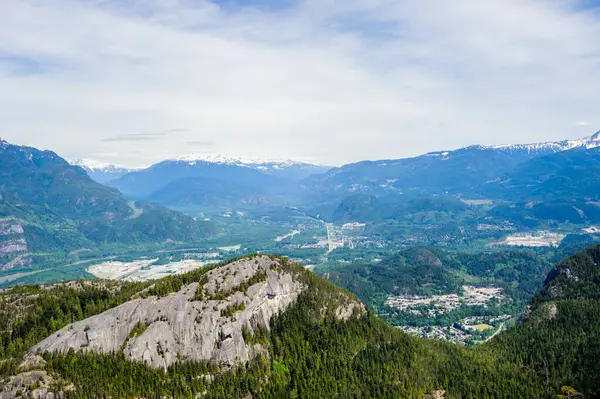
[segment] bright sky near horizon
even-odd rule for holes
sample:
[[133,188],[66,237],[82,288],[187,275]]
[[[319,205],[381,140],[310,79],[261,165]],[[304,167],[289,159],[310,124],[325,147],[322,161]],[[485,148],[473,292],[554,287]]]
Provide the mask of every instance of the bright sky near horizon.
[[556,140],[586,136],[600,129],[600,2],[588,0],[305,0],[214,0],[4,0],[0,2],[0,136],[11,142],[53,150],[67,158],[88,158],[134,166],[189,153],[212,154],[250,158],[296,159],[328,164],[338,164],[361,160],[398,158],[473,144],[506,144]]

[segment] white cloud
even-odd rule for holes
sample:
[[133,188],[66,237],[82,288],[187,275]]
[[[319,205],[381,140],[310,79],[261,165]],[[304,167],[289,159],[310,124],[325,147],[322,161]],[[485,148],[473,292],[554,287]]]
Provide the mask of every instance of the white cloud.
[[581,127],[588,127],[589,125],[590,124],[585,121],[574,121],[576,122],[572,122],[573,127],[574,126]]
[[200,149],[188,143],[210,143],[210,151],[232,156],[267,158],[300,158],[336,164],[362,159],[393,158],[476,143],[488,144],[573,138],[581,134],[581,126],[569,121],[586,120],[594,131],[600,124],[597,110],[600,106],[600,24],[593,10],[578,9],[576,1],[506,0],[437,2],[425,0],[391,2],[384,0],[311,0],[283,9],[240,7],[221,8],[208,2],[197,2],[193,7],[183,0],[128,2],[53,0],[8,0],[0,3],[0,132],[8,140],[55,150],[65,157],[85,157],[94,154],[115,154],[100,160],[129,164],[146,163]]

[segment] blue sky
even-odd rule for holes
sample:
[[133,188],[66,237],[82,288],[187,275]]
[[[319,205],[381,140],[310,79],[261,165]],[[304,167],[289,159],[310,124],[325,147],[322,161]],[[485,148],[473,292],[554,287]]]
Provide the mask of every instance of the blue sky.
[[234,0],[9,0],[0,2],[0,136],[12,142],[51,149],[68,158],[83,157],[135,166],[193,152],[252,158],[291,158],[333,164],[369,159],[397,158],[467,145],[535,142],[587,136],[600,129],[600,12],[600,0],[455,0],[451,2],[428,0],[308,0],[304,1]]

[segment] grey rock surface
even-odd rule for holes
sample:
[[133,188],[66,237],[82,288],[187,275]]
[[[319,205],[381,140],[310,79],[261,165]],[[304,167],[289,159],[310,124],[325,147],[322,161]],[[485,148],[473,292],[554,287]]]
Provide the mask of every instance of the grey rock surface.
[[0,218],[0,236],[14,235],[15,234],[20,235],[24,235],[24,230],[22,224],[18,220],[10,218]]
[[[230,365],[240,362],[246,362],[263,349],[259,347],[247,344],[244,340],[242,330],[244,325],[251,332],[260,327],[268,329],[271,318],[284,310],[298,297],[304,286],[281,268],[279,263],[265,256],[248,259],[243,259],[212,270],[207,273],[208,280],[203,287],[204,300],[192,300],[200,283],[193,283],[183,287],[180,291],[161,298],[153,297],[133,300],[95,316],[69,325],[53,334],[31,349],[31,353],[50,351],[66,353],[71,349],[81,352],[114,353],[121,351],[131,360],[143,362],[154,368],[165,368],[179,360],[208,361]],[[240,285],[259,273],[262,278],[243,292],[238,289]],[[137,336],[132,336],[132,332],[141,322],[147,328]],[[238,310],[231,316],[227,315],[235,304]],[[216,295],[224,299],[210,299]]]
[[49,391],[51,385],[54,380],[45,370],[35,370],[21,373],[0,382],[0,399],[14,399],[23,397],[37,399],[59,399],[64,397],[63,391],[56,394]]
[[364,314],[366,311],[366,306],[362,303],[352,301],[347,304],[343,306],[339,306],[336,308],[335,315],[337,319],[345,321],[349,320],[352,316],[357,314],[360,315]]

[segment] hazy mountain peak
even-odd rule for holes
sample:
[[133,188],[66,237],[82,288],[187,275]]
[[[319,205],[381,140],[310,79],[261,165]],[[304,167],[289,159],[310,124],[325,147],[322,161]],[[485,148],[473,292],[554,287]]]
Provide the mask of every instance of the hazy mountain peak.
[[79,166],[85,169],[94,170],[123,170],[132,171],[142,169],[142,167],[128,167],[124,165],[116,163],[114,164],[103,162],[88,158],[78,158],[69,160],[70,165]]
[[90,159],[78,158],[77,159],[73,159],[69,161],[70,164],[75,166],[79,166],[85,169],[92,169],[92,170],[109,168],[109,167],[113,168],[118,166],[117,165],[113,165],[94,160]]
[[91,159],[79,158],[68,161],[71,165],[78,166],[84,169],[92,179],[98,182],[103,183],[116,179],[131,172],[138,170],[138,168],[130,168],[117,164],[110,164]]

